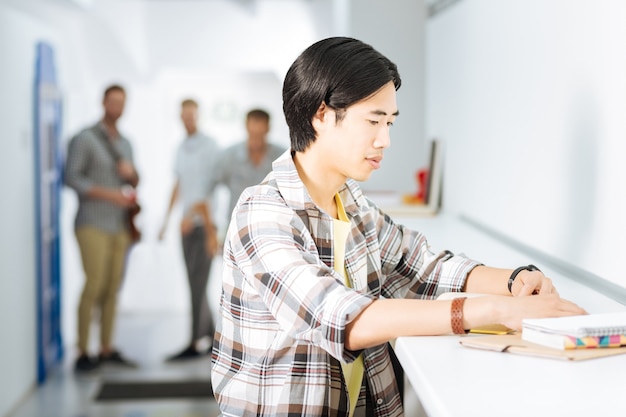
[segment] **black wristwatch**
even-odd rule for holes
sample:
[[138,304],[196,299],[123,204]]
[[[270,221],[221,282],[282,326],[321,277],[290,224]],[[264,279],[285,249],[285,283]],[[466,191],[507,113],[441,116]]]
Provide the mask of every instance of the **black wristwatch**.
[[534,265],[530,264],[525,266],[521,266],[515,269],[511,274],[508,280],[508,289],[511,294],[512,294],[512,285],[517,276],[522,270],[535,271],[540,271],[540,269]]

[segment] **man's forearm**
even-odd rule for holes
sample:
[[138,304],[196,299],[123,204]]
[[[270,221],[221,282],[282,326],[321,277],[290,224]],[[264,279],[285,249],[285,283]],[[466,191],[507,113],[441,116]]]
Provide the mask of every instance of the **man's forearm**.
[[114,201],[114,193],[116,194],[120,191],[116,189],[97,186],[93,186],[87,191],[86,195],[91,198],[109,201]]
[[464,289],[465,292],[490,294],[501,295],[510,295],[507,286],[507,282],[512,270],[508,269],[503,269],[485,266],[476,266],[468,275]]
[[432,335],[444,334],[451,331],[449,315],[450,302],[429,300],[401,299],[380,299],[374,301],[367,307],[350,323],[346,327],[346,348],[353,350],[358,350],[378,345],[401,336]]

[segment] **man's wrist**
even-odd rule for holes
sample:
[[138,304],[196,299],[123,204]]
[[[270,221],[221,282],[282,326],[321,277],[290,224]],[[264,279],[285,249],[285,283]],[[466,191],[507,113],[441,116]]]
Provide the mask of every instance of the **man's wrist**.
[[510,293],[512,294],[512,286],[520,272],[525,271],[540,271],[540,269],[535,266],[536,265],[530,264],[525,266],[521,266],[515,269],[511,274],[509,278],[507,283],[507,287]]
[[467,332],[464,326],[464,315],[463,308],[467,297],[457,297],[452,300],[451,307],[451,327],[454,334],[463,334],[467,333]]

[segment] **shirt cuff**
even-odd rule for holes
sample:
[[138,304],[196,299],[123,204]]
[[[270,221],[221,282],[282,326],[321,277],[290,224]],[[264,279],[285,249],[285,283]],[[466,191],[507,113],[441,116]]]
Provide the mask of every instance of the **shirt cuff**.
[[470,272],[477,266],[482,265],[482,263],[467,258],[461,255],[455,255],[440,263],[441,271],[439,281],[436,292],[435,297],[447,292],[460,292],[463,288]]

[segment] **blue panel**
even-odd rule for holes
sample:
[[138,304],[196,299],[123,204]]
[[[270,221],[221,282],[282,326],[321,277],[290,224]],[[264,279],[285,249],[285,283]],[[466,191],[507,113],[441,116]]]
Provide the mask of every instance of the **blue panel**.
[[37,274],[37,366],[39,383],[44,382],[50,368],[63,358],[63,348],[60,325],[61,291],[60,268],[60,195],[62,183],[62,164],[60,148],[61,118],[61,95],[56,79],[53,48],[48,44],[41,42],[37,46],[34,92],[35,179]]

